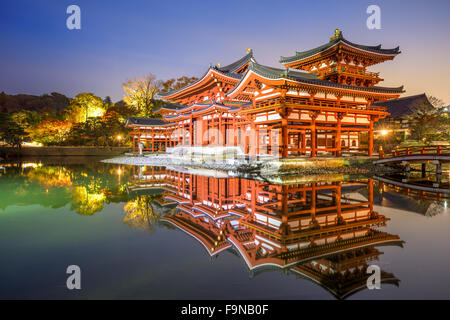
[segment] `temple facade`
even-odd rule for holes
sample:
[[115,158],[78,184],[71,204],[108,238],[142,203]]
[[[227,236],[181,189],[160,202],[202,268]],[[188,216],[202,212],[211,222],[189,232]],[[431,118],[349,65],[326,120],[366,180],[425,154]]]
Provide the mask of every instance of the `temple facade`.
[[178,90],[158,94],[160,98],[167,101],[167,105],[155,111],[162,119],[130,118],[126,126],[132,128],[131,135],[135,152],[139,142],[144,143],[144,151],[167,150],[172,147],[189,148],[198,147],[205,148],[230,147],[239,148],[243,154],[251,157],[262,156],[271,156],[283,158],[302,156],[316,157],[317,155],[340,156],[343,152],[373,154],[373,127],[375,122],[389,115],[385,107],[377,106],[377,102],[398,98],[403,91],[403,87],[390,88],[377,85],[383,80],[379,75],[366,69],[371,66],[394,58],[400,52],[398,48],[382,50],[381,46],[367,46],[353,43],[345,39],[341,31],[336,30],[334,36],[325,44],[310,50],[296,53],[289,57],[281,57],[279,61],[284,67],[276,68],[263,65],[257,62],[251,49],[247,49],[247,55],[226,66],[210,66],[199,80]]

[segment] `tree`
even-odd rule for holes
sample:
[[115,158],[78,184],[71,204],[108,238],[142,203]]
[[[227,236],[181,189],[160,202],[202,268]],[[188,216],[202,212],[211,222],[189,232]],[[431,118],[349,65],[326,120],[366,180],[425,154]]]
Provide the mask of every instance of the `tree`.
[[0,92],[0,112],[15,112],[25,110],[36,111],[40,112],[44,111],[51,112],[60,112],[66,108],[69,104],[69,98],[61,94],[54,92],[50,94],[45,94],[40,96],[28,95],[24,94],[12,95],[5,94],[4,92]]
[[128,105],[133,107],[136,111],[138,115],[147,117],[152,116],[152,112],[158,105],[155,98],[160,89],[162,84],[160,80],[156,80],[156,77],[152,74],[148,74],[143,77],[129,80],[122,85],[125,92],[124,98],[123,99]]
[[80,93],[73,99],[71,101],[68,111],[68,116],[73,123],[82,122],[87,122],[89,117],[95,117],[102,116],[106,110],[102,99],[99,97],[91,93]]
[[10,114],[4,113],[0,113],[0,139],[4,140],[5,142],[13,147],[16,147],[20,149],[24,139],[27,135],[23,127],[22,127],[16,122],[14,120]]
[[105,114],[102,119],[102,130],[104,143],[108,146],[113,145],[118,136],[120,136],[120,139],[127,137],[129,129],[125,128],[124,125],[123,116],[118,112],[113,109],[109,109]]
[[440,113],[437,109],[431,110],[425,110],[418,108],[414,114],[407,116],[408,121],[411,123],[411,139],[416,140],[422,141],[426,143],[430,143],[432,141],[449,141],[450,139],[449,126],[450,128],[450,118],[444,114]]
[[37,124],[30,132],[31,139],[35,141],[39,142],[45,145],[54,145],[63,144],[67,139],[72,127],[72,123],[69,121],[64,121],[52,119],[44,119]]
[[169,91],[176,90],[195,82],[198,81],[198,77],[191,77],[183,76],[177,79],[173,78],[168,80],[162,83],[162,87],[161,91],[167,92]]
[[152,203],[155,197],[150,195],[143,195],[136,198],[126,203],[124,207],[124,211],[126,214],[123,220],[123,223],[128,225],[134,227],[146,230],[152,233],[155,229],[155,224],[159,221],[160,215],[154,212],[152,207]]
[[120,122],[124,125],[128,117],[136,115],[136,110],[133,108],[124,103],[122,104],[117,103],[113,105],[112,105],[107,109],[105,115],[104,113],[104,118],[108,113],[115,112],[117,115],[119,123]]
[[41,115],[35,111],[23,110],[12,114],[12,119],[25,130],[26,134],[30,136],[32,135],[35,127],[41,120]]
[[111,98],[108,96],[106,96],[103,101],[103,102],[106,107],[106,108],[113,104]]

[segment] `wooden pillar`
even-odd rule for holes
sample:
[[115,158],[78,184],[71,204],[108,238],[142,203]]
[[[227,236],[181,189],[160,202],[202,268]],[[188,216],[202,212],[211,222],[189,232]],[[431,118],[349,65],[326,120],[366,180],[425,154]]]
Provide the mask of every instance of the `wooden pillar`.
[[251,125],[251,138],[252,138],[250,149],[250,153],[252,157],[255,157],[257,153],[257,147],[256,143],[257,139],[257,129],[256,125],[252,120]]
[[256,219],[255,215],[256,209],[256,199],[257,195],[256,188],[257,190],[255,183],[256,185],[256,181],[253,180],[252,182],[253,186],[251,193],[251,210],[253,218],[254,219]]
[[370,117],[369,132],[369,146],[368,155],[371,156],[373,155],[373,119],[374,118]]
[[342,152],[341,147],[341,123],[343,116],[340,112],[336,114],[337,122],[336,138],[335,145],[336,150],[335,155],[337,156],[341,156]]
[[272,129],[268,129],[267,131],[268,139],[267,154],[272,155],[273,155],[272,150]]
[[281,144],[282,158],[284,159],[288,157],[289,136],[287,120],[288,114],[289,112],[286,107],[286,96],[287,90],[282,88],[281,93],[280,105],[280,109],[279,113],[282,118],[281,125]]
[[219,136],[218,139],[218,144],[219,146],[223,146],[224,144],[224,140],[223,129],[222,131],[223,124],[222,113],[220,113],[219,116],[218,125],[218,129],[217,131]]
[[315,123],[317,116],[320,114],[317,112],[312,112],[311,115],[311,157],[314,158],[316,157],[316,150],[317,152],[316,145],[317,140],[316,123]]
[[312,183],[311,188],[311,217],[314,222],[316,221],[316,194],[316,183]]
[[342,220],[342,216],[341,201],[341,182],[337,182],[337,186],[335,194],[336,208],[338,216],[338,222],[339,224]]
[[238,139],[238,129],[236,123],[236,118],[234,113],[233,116],[233,146],[235,146],[236,148],[238,141],[237,141]]
[[281,144],[282,158],[284,159],[288,157],[288,134],[287,119],[282,119],[282,130],[281,135],[282,135],[281,139],[282,143]]
[[152,143],[151,150],[153,153],[154,151],[154,136],[156,135],[152,134],[151,145]]
[[259,126],[255,126],[256,132],[255,130],[256,138],[256,155],[259,156],[260,154],[260,137]]
[[190,132],[190,146],[193,146],[194,144],[194,131],[193,118],[191,114],[190,119],[190,128],[189,126]]
[[289,232],[288,215],[288,202],[289,194],[288,185],[282,185],[281,188],[281,215],[282,213],[281,220],[281,233],[286,236]]
[[[306,150],[304,149],[306,149],[306,130],[305,130],[303,131],[302,132],[302,149]],[[302,154],[306,154],[306,151],[304,151],[303,150]]]

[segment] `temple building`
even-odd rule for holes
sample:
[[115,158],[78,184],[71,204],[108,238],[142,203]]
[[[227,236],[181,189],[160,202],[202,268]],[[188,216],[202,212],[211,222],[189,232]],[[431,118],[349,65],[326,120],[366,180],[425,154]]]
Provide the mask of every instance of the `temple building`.
[[410,130],[417,124],[410,120],[410,118],[413,114],[432,112],[437,110],[430,102],[425,93],[416,95],[403,97],[398,99],[389,100],[377,103],[380,106],[385,107],[389,115],[384,119],[378,122],[376,130],[379,134],[380,131],[388,129],[394,132],[403,132],[405,138],[410,134]]
[[378,63],[394,59],[400,52],[398,48],[384,49],[379,46],[369,46],[357,44],[346,40],[341,31],[336,30],[334,36],[325,44],[307,51],[297,52],[293,56],[280,58],[281,69],[258,64],[250,48],[244,57],[226,66],[210,66],[199,80],[180,89],[158,94],[169,104],[155,111],[163,119],[130,118],[126,126],[133,129],[130,134],[134,140],[133,148],[135,152],[140,141],[146,151],[167,150],[174,147],[185,148],[216,148],[238,147],[247,157],[270,156],[285,158],[300,156],[334,155],[339,156],[344,152],[373,154],[373,139],[374,123],[389,115],[385,107],[377,106],[378,102],[399,98],[404,86],[394,88],[378,86],[382,79],[378,74],[366,69]]

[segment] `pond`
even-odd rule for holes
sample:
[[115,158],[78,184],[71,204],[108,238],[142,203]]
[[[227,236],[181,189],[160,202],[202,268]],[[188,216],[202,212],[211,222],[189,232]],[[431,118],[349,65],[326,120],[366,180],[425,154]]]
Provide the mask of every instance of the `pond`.
[[[450,255],[447,247],[450,242],[449,194],[428,192],[405,187],[405,177],[376,177],[336,182],[313,182],[306,184],[275,185],[264,181],[222,176],[213,171],[195,172],[186,168],[136,167],[102,163],[96,158],[53,159],[47,158],[0,164],[0,299],[284,299],[450,299]],[[81,271],[81,290],[68,290],[66,269],[71,265],[78,265]],[[381,289],[367,289],[367,268],[373,264],[380,268]],[[408,177],[412,185],[432,183],[429,178]],[[443,185],[448,185],[448,173],[444,173]]]

